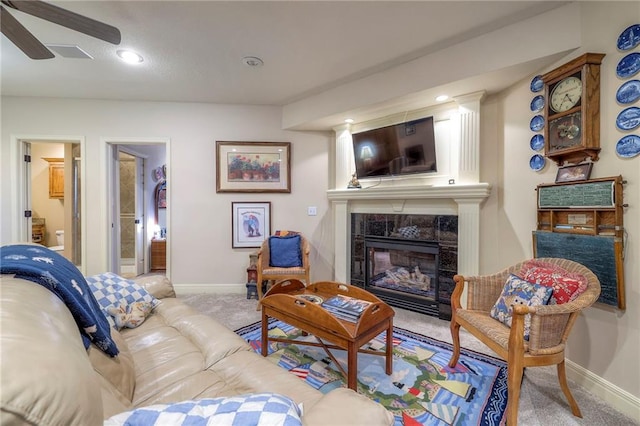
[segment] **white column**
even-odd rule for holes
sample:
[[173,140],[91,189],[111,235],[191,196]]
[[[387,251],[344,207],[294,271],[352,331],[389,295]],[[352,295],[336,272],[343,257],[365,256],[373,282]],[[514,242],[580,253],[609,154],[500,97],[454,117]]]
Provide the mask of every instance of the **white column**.
[[480,105],[481,101],[484,96],[484,92],[478,92],[453,98],[458,105],[460,117],[460,133],[459,164],[458,183],[464,184],[479,183],[480,151]]
[[350,217],[348,209],[348,201],[332,201],[334,224],[334,277],[334,281],[346,283],[350,274]]
[[355,171],[355,163],[353,153],[352,140],[349,123],[341,126],[334,128],[336,135],[335,164],[335,189],[343,189],[347,187],[352,175]]
[[454,199],[458,205],[458,273],[464,275],[476,275],[479,273],[480,225],[480,205],[483,199]]

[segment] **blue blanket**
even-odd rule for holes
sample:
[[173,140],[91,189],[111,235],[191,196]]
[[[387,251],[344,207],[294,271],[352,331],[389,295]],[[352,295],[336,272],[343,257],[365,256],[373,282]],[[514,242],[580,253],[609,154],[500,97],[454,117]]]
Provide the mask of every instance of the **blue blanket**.
[[16,277],[34,282],[43,286],[55,294],[66,304],[77,324],[86,349],[93,343],[101,350],[111,356],[116,356],[119,352],[110,335],[110,327],[84,277],[78,269],[68,260],[59,254],[44,247],[32,245],[10,245],[0,247],[0,274],[15,274]]

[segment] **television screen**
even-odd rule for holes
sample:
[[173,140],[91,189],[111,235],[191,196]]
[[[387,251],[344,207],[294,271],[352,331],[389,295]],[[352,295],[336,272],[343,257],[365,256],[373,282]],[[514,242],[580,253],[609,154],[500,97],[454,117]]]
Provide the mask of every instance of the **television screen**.
[[436,160],[434,126],[433,116],[425,118],[357,133],[352,134],[356,170],[358,179],[374,177],[433,172],[437,171]]

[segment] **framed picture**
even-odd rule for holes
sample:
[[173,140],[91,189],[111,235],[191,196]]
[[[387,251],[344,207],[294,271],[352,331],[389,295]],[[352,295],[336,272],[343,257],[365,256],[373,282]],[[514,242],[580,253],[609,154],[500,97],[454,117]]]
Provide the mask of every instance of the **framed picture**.
[[593,163],[586,163],[575,165],[565,166],[559,168],[556,176],[555,183],[567,182],[584,181],[589,179]]
[[216,141],[216,148],[217,167],[216,174],[216,192],[241,193],[291,193],[290,157],[291,153],[291,142],[234,142]]
[[271,202],[232,202],[232,248],[259,248],[264,240],[271,234]]

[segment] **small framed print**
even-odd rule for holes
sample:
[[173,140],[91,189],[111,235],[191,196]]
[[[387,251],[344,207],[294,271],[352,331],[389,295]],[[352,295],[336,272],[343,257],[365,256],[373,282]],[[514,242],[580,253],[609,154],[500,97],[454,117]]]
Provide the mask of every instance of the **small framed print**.
[[584,181],[588,180],[590,176],[593,163],[589,163],[560,167],[558,170],[556,178],[555,183],[569,182]]
[[291,142],[236,142],[216,141],[216,192],[221,193],[291,193],[291,173],[290,166]]
[[232,248],[259,248],[266,239],[271,233],[271,202],[232,202]]

